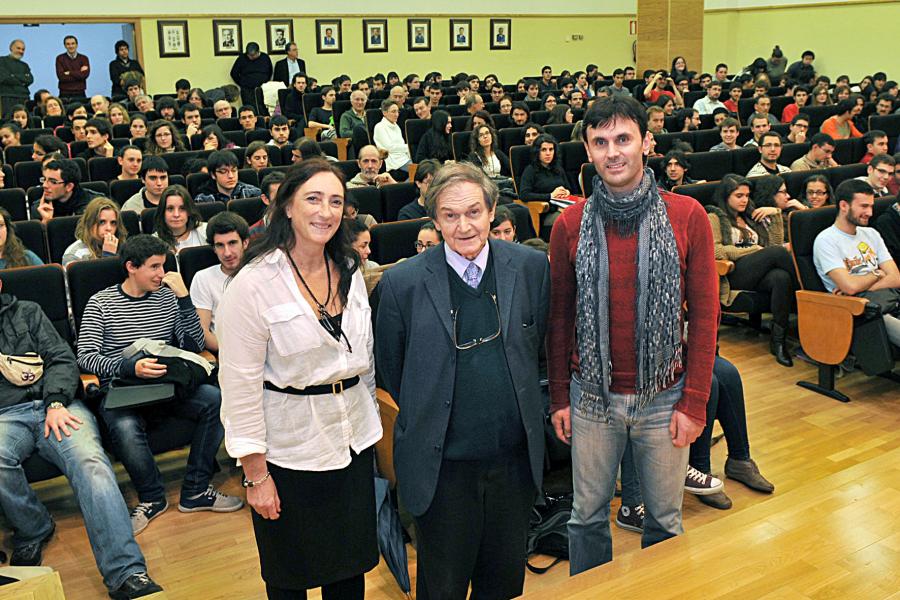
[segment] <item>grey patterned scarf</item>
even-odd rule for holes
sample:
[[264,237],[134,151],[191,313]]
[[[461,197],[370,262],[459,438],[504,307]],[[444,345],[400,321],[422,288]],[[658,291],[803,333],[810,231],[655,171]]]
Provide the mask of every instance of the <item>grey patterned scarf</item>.
[[609,343],[609,264],[605,227],[607,223],[615,227],[620,235],[638,234],[638,252],[636,257],[638,269],[635,334],[637,358],[637,392],[641,408],[673,379],[675,371],[682,363],[680,263],[675,238],[652,171],[647,168],[638,189],[623,197],[613,197],[599,177],[594,178],[594,193],[586,202],[580,228],[580,238],[576,255],[576,274],[578,289],[576,322],[582,395],[580,407],[591,416],[601,416],[608,421],[609,393],[612,365]]

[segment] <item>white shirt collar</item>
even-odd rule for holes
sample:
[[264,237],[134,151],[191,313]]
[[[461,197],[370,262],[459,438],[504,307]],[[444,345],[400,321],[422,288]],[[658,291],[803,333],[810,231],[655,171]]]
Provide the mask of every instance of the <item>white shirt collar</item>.
[[482,275],[485,272],[489,254],[489,241],[485,242],[484,246],[477,256],[472,260],[467,259],[450,248],[446,241],[443,243],[446,261],[448,264],[460,278],[464,279],[464,273],[470,263],[474,262],[481,270]]

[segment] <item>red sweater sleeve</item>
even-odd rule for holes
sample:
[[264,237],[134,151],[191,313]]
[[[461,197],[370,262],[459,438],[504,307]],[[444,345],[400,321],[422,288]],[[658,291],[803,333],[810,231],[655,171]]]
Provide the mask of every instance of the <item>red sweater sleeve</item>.
[[685,254],[684,292],[688,310],[688,327],[685,380],[682,398],[676,405],[676,409],[685,414],[697,423],[706,424],[706,407],[710,391],[719,316],[718,278],[716,274],[712,233],[707,216],[699,203],[690,199],[687,220],[687,248]]
[[552,228],[550,243],[551,288],[547,343],[549,389],[551,401],[551,413],[568,406],[571,371],[570,361],[576,342],[575,322],[577,282],[575,272],[575,255],[584,203],[583,201],[564,210]]

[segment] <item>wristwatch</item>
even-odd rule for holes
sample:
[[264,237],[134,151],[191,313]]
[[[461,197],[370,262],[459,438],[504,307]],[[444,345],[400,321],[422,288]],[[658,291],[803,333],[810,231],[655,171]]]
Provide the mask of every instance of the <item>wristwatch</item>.
[[65,408],[64,404],[58,401],[54,401],[47,405],[47,410]]

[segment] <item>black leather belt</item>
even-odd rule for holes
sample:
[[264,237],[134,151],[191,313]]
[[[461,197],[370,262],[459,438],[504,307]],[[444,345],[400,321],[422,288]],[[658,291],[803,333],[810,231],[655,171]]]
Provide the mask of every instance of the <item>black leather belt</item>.
[[350,388],[358,384],[360,380],[359,376],[355,376],[350,378],[342,380],[329,384],[315,385],[300,389],[291,387],[282,388],[275,385],[268,381],[264,381],[264,388],[268,390],[291,395],[310,395],[341,394],[345,390]]

